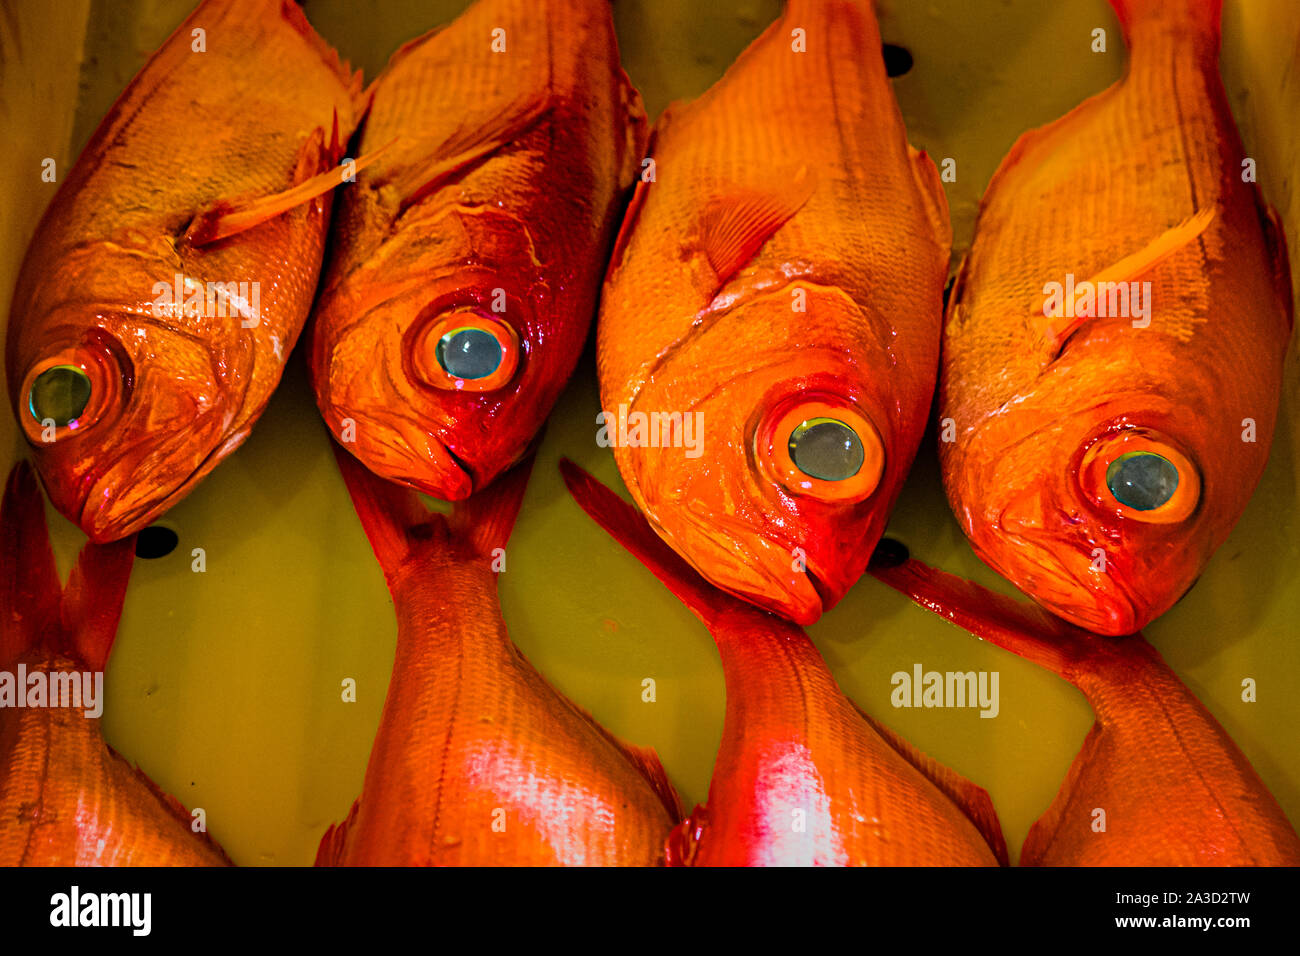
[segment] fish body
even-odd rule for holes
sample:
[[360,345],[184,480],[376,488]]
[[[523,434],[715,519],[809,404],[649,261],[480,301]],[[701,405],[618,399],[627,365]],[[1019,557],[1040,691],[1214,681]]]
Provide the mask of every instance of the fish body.
[[313,320],[311,368],[319,406],[330,429],[348,450],[379,475],[454,501],[486,485],[524,454],[575,366],[587,336],[617,216],[643,154],[645,122],[640,99],[621,69],[607,0],[478,0],[456,21],[402,47],[373,86],[373,100],[361,138],[361,153],[390,147],[340,200],[325,286]]
[[[1060,866],[1300,866],[1300,837],[1248,760],[1219,723],[1140,634],[1116,640],[1097,636],[1034,607],[911,560],[895,568],[873,568],[874,575],[920,604],[979,637],[1052,671],[1076,686],[1091,704],[1097,718],[1049,810],[1032,826],[1020,854],[1020,865]],[[1097,809],[1104,811],[1104,828],[1098,829]]]
[[724,730],[705,807],[698,807],[674,832],[669,843],[669,865],[765,866],[780,865],[992,866],[1006,863],[1005,843],[987,793],[916,750],[902,738],[857,709],[842,692],[811,641],[800,627],[714,589],[659,539],[630,506],[567,461],[563,464],[566,483],[582,508],[643,562],[707,625],[720,651],[726,687]]
[[946,202],[934,163],[910,148],[882,60],[878,29],[866,0],[790,0],[782,18],[772,25],[704,96],[687,106],[671,106],[654,130],[654,181],[641,181],[614,250],[598,323],[598,363],[604,425],[625,483],[655,530],[715,586],[807,625],[836,603],[864,569],[915,454],[932,400],[950,239]]
[[187,810],[108,746],[101,733],[102,695],[94,704],[68,689],[75,683],[89,690],[89,674],[98,674],[101,695],[103,670],[114,638],[134,554],[134,540],[84,547],[66,591],[61,594],[46,532],[43,503],[31,467],[22,462],[10,475],[0,517],[0,682],[10,683],[9,692],[24,695],[24,707],[0,690],[0,856],[0,866],[222,866],[231,862],[205,832],[192,832],[193,820]]
[[501,616],[493,564],[505,546],[532,463],[521,465],[491,488],[458,506],[451,519],[425,511],[414,491],[378,479],[341,451],[337,455],[362,521],[384,568],[398,615],[398,639],[393,674],[360,797],[346,822],[330,829],[321,842],[317,865],[653,865],[662,861],[664,841],[681,816],[676,797],[655,754],[621,743],[551,686],[512,644]]
[[1138,631],[1185,594],[1238,519],[1265,466],[1276,417],[1284,356],[1292,325],[1290,283],[1282,227],[1245,170],[1246,157],[1217,70],[1220,0],[1115,0],[1132,53],[1125,78],[1061,119],[1021,137],[995,175],[983,199],[974,242],[949,298],[939,393],[940,416],[955,432],[939,445],[946,491],[956,517],[980,558],[1045,607],[1086,629],[1113,636]]
[[247,436],[273,392],[308,313],[318,278],[328,223],[329,194],[293,203],[286,191],[326,176],[357,120],[360,76],[354,78],[289,0],[207,0],[186,20],[131,82],[67,174],[31,241],[16,286],[5,345],[10,398],[52,502],[95,541],[118,540],[147,524],[185,495]]

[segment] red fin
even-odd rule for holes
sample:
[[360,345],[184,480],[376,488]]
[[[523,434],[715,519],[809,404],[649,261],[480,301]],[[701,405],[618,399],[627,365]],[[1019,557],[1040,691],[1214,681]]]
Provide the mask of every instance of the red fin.
[[897,733],[872,717],[855,704],[855,708],[863,718],[889,745],[947,796],[970,820],[983,837],[1001,865],[1009,865],[1008,853],[999,818],[987,791],[925,754]]
[[1102,640],[1055,617],[1045,610],[1010,597],[994,593],[970,581],[929,567],[913,558],[898,566],[890,568],[869,567],[869,573],[922,606],[977,636],[1028,660],[1072,682],[1075,662],[1087,641]]
[[359,812],[361,798],[357,798],[353,804],[346,819],[329,827],[321,840],[314,863],[315,867],[334,867],[341,866],[346,852],[348,832]]
[[[318,127],[301,146],[292,179],[297,184],[284,191],[239,204],[222,201],[197,214],[187,230],[184,239],[194,246],[200,246],[233,236],[259,225],[330,191],[344,182],[344,169],[334,164],[333,158],[339,150],[337,115],[334,116],[334,141],[327,148],[324,141],[324,130]],[[359,171],[370,165],[396,143],[395,139],[355,161],[355,170]]]
[[1136,24],[1151,21],[1161,21],[1170,25],[1188,24],[1200,34],[1212,38],[1217,46],[1221,27],[1222,0],[1110,0],[1123,29],[1127,40]]
[[1269,252],[1275,291],[1288,319],[1288,329],[1294,328],[1294,302],[1290,266],[1285,229],[1278,213],[1272,206],[1263,206],[1262,201],[1260,218],[1267,248]]
[[566,458],[561,460],[560,469],[567,488],[580,507],[598,524],[639,560],[706,624],[719,607],[733,600],[710,585],[674,551],[657,536],[647,521],[632,507],[578,466]]
[[411,488],[388,481],[373,474],[337,443],[333,451],[358,516],[373,550],[389,581],[402,565],[414,543],[446,533],[446,518],[441,514],[429,511]]
[[624,213],[613,247],[605,275],[605,279],[607,283],[621,265],[627,247],[635,229],[636,223],[647,199],[649,188],[653,183],[638,176],[633,193]]
[[1036,866],[1041,865],[1062,824],[1065,809],[1082,773],[1094,763],[1094,751],[1100,744],[1102,725],[1099,721],[1094,723],[1049,808],[1031,827],[1021,849],[1018,866]]
[[915,150],[909,143],[907,148],[913,174],[923,200],[927,216],[930,221],[941,248],[950,254],[952,241],[952,232],[950,212],[940,173],[933,161],[924,150]]
[[0,510],[0,665],[7,665],[38,645],[44,639],[58,639],[60,585],[48,536],[43,501],[31,464],[22,460],[13,466],[9,476]]
[[762,189],[739,189],[730,194],[710,201],[700,215],[698,231],[699,243],[717,276],[719,288],[755,256],[764,243],[806,203],[814,188],[814,176],[803,166],[781,185]]
[[537,124],[550,108],[549,100],[539,99],[500,117],[497,123],[459,128],[421,163],[408,169],[392,182],[400,198],[400,210],[404,211],[441,187],[448,179],[521,137],[528,129]]
[[497,549],[504,548],[512,532],[525,493],[535,457],[535,452],[530,452],[517,464],[486,487],[454,505],[449,524],[454,533],[477,554],[487,558]]
[[63,625],[79,658],[95,670],[104,670],[117,632],[135,554],[136,535],[108,544],[90,543],[83,547],[64,592],[62,607]]

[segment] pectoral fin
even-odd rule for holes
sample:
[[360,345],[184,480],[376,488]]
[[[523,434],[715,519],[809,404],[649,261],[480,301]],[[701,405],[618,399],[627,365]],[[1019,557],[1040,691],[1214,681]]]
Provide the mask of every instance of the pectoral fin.
[[721,288],[736,272],[752,259],[761,247],[807,202],[815,186],[815,177],[806,167],[802,167],[783,183],[762,187],[737,187],[709,201],[699,216],[697,233],[699,245],[717,276],[717,288]]
[[[1204,207],[1182,222],[1168,229],[1138,251],[1127,256],[1086,280],[1095,289],[1103,283],[1125,283],[1135,281],[1197,239],[1208,227],[1216,215],[1215,207]],[[1069,303],[1068,314],[1041,317],[1043,335],[1053,356],[1058,354],[1065,341],[1093,315],[1078,315],[1073,303]],[[1043,308],[1040,299],[1034,303],[1035,313],[1041,315]]]
[[[330,191],[344,182],[346,169],[334,164],[337,154],[337,116],[335,122],[335,142],[327,152],[324,146],[324,130],[318,127],[300,149],[293,177],[296,185],[282,192],[257,198],[240,204],[221,201],[195,215],[183,238],[192,246],[200,246],[231,237],[270,220],[283,213]],[[395,140],[356,160],[353,168],[358,172],[375,161],[394,144]],[[329,168],[317,173],[323,164]]]

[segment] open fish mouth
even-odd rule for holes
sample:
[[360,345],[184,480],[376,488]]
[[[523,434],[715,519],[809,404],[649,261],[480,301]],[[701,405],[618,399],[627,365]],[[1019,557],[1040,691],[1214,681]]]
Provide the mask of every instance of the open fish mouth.
[[475,484],[470,466],[458,456],[438,437],[398,419],[391,421],[375,416],[354,414],[356,425],[355,443],[342,443],[345,448],[376,474],[411,487],[440,499],[452,501],[463,500],[473,492]]

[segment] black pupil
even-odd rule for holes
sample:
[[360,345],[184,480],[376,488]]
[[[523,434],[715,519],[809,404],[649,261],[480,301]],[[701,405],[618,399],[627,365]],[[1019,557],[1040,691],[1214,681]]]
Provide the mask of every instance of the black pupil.
[[491,375],[501,364],[503,353],[498,340],[488,332],[475,328],[463,328],[448,333],[441,338],[437,347],[437,358],[442,367],[453,377],[464,379],[479,379]]
[[793,431],[789,440],[789,452],[796,466],[806,474],[817,479],[835,481],[848,479],[858,472],[864,462],[864,451],[858,435],[844,423],[831,419],[818,419],[804,422]]
[[1179,477],[1176,466],[1166,458],[1150,452],[1140,452],[1121,456],[1111,463],[1107,470],[1106,482],[1111,492],[1119,502],[1136,510],[1149,511],[1160,507],[1170,500],[1178,487]]
[[34,418],[43,423],[50,419],[60,428],[72,422],[84,411],[91,395],[91,385],[89,377],[79,368],[64,365],[50,368],[38,375],[32,384],[29,397],[29,407]]

